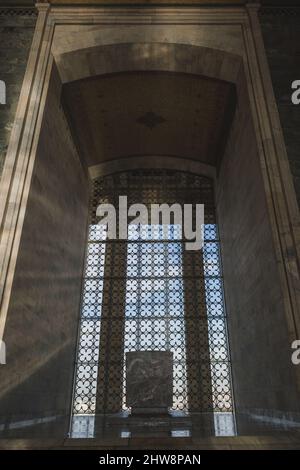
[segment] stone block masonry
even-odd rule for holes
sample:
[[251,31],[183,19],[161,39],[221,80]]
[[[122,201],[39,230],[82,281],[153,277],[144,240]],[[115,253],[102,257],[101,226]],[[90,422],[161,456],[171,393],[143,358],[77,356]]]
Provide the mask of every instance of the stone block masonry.
[[273,86],[282,126],[291,170],[295,186],[298,203],[300,206],[300,105],[294,105],[291,101],[291,85],[294,80],[300,80],[300,7],[280,8],[268,8],[266,7],[261,10],[259,15]]
[[6,105],[0,105],[0,175],[1,175],[9,142],[10,135],[13,124],[25,71],[37,17],[36,9],[16,8],[12,9],[0,7],[0,80],[4,81],[6,85]]

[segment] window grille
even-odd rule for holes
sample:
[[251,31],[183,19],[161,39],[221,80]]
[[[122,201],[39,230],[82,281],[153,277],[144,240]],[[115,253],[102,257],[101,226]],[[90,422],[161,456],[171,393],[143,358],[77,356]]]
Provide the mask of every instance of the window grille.
[[[135,170],[97,178],[93,182],[89,216],[90,220],[85,270],[84,274],[73,402],[73,418],[105,413],[116,413],[126,409],[125,353],[129,351],[158,350],[168,350],[173,352],[173,411],[220,412],[233,413],[230,365],[220,252],[220,244],[215,212],[213,182],[208,178],[188,173],[168,170]],[[128,196],[128,204],[143,203],[149,208],[151,203],[205,204],[204,244],[203,250],[185,250],[185,242],[181,237],[181,227],[171,223],[167,226],[157,225],[129,225],[127,240],[111,240],[107,238],[106,227],[97,224],[96,209],[100,203],[112,203],[117,209],[120,194]]]

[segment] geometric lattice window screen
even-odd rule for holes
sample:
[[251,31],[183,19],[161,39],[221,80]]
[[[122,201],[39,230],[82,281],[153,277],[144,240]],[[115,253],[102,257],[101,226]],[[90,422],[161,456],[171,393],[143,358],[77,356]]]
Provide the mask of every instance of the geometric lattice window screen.
[[[173,351],[173,411],[233,412],[230,362],[220,252],[220,244],[215,212],[213,182],[208,178],[183,172],[167,170],[137,170],[119,173],[95,179],[93,183],[89,216],[90,220],[85,270],[84,275],[72,414],[76,417],[115,412],[126,409],[125,355],[127,351],[159,350]],[[181,236],[181,227],[170,222],[169,226],[158,225],[128,225],[128,240],[108,240],[105,226],[97,224],[96,210],[99,203],[113,203],[117,209],[119,195],[128,196],[128,204],[143,203],[149,208],[152,203],[205,204],[205,225],[196,229],[204,231],[204,245],[201,251],[187,251]]]

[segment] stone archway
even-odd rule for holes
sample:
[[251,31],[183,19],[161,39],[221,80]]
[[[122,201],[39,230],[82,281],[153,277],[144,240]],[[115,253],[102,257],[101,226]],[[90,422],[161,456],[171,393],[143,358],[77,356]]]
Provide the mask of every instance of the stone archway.
[[209,78],[222,80],[234,83],[238,88],[239,82],[242,78],[242,59],[239,55],[207,47],[174,43],[137,43],[131,44],[121,43],[88,47],[81,49],[53,55],[63,84],[69,82],[103,74],[118,73],[126,71],[144,70],[163,71],[196,74]]
[[[298,372],[292,369],[289,359],[290,344],[299,331],[299,278],[297,261],[299,214],[295,209],[293,191],[289,183],[290,176],[286,167],[282,140],[274,131],[273,105],[259,72],[263,65],[256,36],[253,15],[245,10],[233,12],[230,20],[223,20],[227,27],[239,25],[243,51],[230,52],[208,47],[204,32],[201,44],[124,42],[104,45],[95,43],[92,34],[81,49],[55,54],[52,43],[56,26],[68,27],[73,15],[69,11],[50,9],[46,5],[40,7],[39,21],[3,176],[1,215],[1,334],[10,346],[11,362],[1,373],[3,409],[10,409],[11,422],[40,417],[54,424],[45,426],[45,436],[57,431],[65,435],[67,428],[72,379],[72,362],[76,340],[74,320],[77,315],[85,233],[84,215],[87,205],[87,168],[82,169],[68,122],[61,108],[61,91],[63,84],[97,75],[128,71],[159,71],[193,74],[226,81],[236,85],[238,108],[217,180],[217,202],[223,247],[226,296],[231,325],[231,347],[235,364],[236,405],[241,414],[258,409],[270,414],[274,411],[296,413],[298,409],[297,388]],[[93,11],[73,16],[84,25],[87,17],[94,28],[95,20]],[[81,218],[83,222],[66,242],[65,236],[76,218]],[[277,351],[265,339],[266,331],[275,331]],[[47,390],[46,382],[49,377],[55,377],[54,384],[60,384],[59,390]],[[207,19],[202,11],[200,24],[213,21],[213,17]],[[257,395],[253,394],[253,384],[259,384]],[[276,386],[270,390],[270,373]],[[263,358],[263,369],[254,367]],[[38,354],[33,357],[31,351],[33,343]],[[241,336],[245,329],[250,330],[246,338]],[[37,245],[43,248],[32,256]],[[20,331],[25,339],[20,347]],[[41,397],[47,397],[47,410]],[[260,383],[262,370],[266,379]],[[73,301],[67,295],[72,289]],[[258,232],[253,235],[253,227],[258,227]],[[83,250],[78,257],[79,244]],[[62,218],[66,210],[70,216]],[[28,367],[22,367],[23,358]]]

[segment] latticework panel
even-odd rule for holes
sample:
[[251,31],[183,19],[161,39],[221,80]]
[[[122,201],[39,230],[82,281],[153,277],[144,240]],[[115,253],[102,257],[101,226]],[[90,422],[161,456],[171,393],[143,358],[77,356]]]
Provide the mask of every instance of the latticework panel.
[[[187,173],[165,170],[142,171],[138,170],[115,174],[94,180],[91,200],[87,255],[83,286],[81,317],[74,389],[73,415],[117,412],[126,407],[125,353],[131,351],[173,351],[173,410],[196,411],[232,411],[232,397],[226,319],[224,304],[219,239],[215,215],[213,185],[211,179]],[[151,204],[205,204],[205,226],[196,229],[203,229],[205,242],[202,250],[188,251],[181,237],[181,227],[171,222],[166,226],[146,224],[128,226],[128,240],[109,240],[104,226],[98,225],[96,210],[100,203],[112,203],[117,209],[119,195],[128,196],[128,204],[143,203],[150,209]]]

